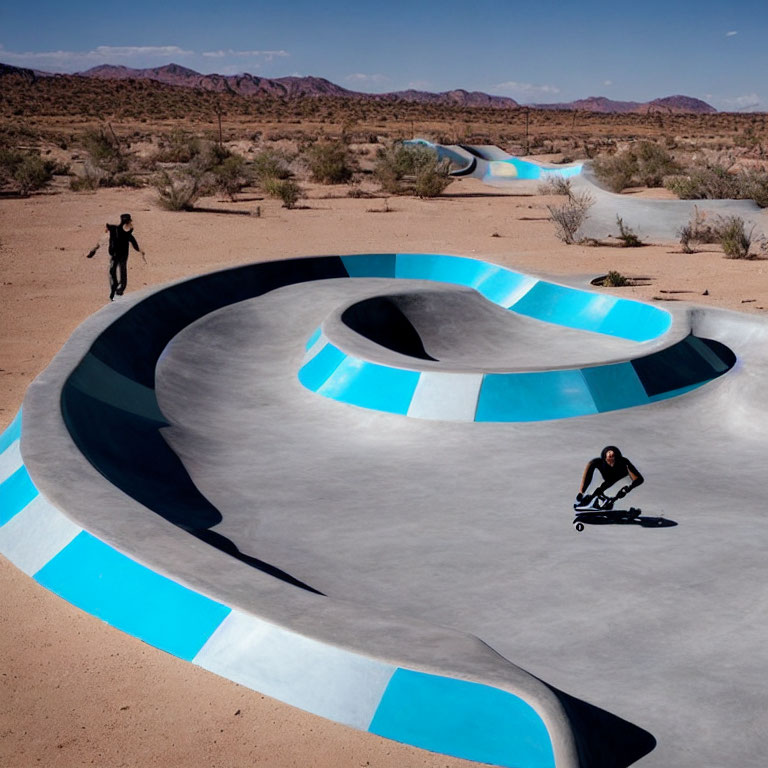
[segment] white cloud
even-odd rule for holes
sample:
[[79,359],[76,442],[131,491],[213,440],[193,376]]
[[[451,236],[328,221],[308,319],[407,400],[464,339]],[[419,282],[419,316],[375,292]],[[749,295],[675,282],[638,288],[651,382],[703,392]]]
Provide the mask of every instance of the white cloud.
[[528,97],[536,96],[553,95],[560,93],[560,89],[553,85],[545,84],[541,85],[515,81],[507,81],[494,85],[494,89]]
[[387,76],[382,74],[371,74],[356,73],[345,76],[345,80],[348,82],[360,85],[383,85],[389,83],[391,79]]
[[209,58],[261,58],[267,61],[271,61],[277,58],[284,58],[290,55],[286,50],[246,50],[222,49],[220,50],[203,52],[202,56]]
[[762,101],[757,93],[752,92],[740,96],[722,99],[721,104],[729,111],[749,111],[761,107]]
[[99,46],[87,51],[70,51],[62,50],[54,51],[18,52],[10,51],[0,44],[0,57],[5,62],[13,65],[66,72],[106,63],[120,63],[145,64],[149,61],[153,63],[167,63],[171,60],[191,56],[194,52],[175,46]]
[[408,88],[413,89],[420,90],[424,90],[429,89],[432,85],[431,81],[423,80],[415,80],[408,83]]
[[725,34],[726,37],[732,37],[738,35],[738,31],[727,31]]
[[603,81],[603,85],[607,87],[611,86],[613,85],[613,81],[609,79]]

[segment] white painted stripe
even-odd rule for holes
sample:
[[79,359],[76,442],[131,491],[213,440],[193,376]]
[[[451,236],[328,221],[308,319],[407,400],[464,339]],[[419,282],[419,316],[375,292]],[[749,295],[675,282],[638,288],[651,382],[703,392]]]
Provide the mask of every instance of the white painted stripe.
[[495,299],[495,303],[506,308],[513,308],[513,305],[522,299],[539,281],[538,279],[524,275],[522,280],[508,291],[504,296],[500,296]]
[[38,495],[34,500],[5,524],[0,530],[0,552],[29,576],[33,576],[79,534],[82,529],[68,519],[42,496]]
[[22,466],[23,462],[20,451],[20,441],[15,439],[0,456],[0,484],[8,478]]
[[362,730],[367,730],[392,675],[395,667],[300,635],[275,626],[249,614],[233,610],[216,630],[194,659],[195,664],[248,687],[302,709]]
[[689,343],[709,364],[717,373],[721,373],[727,370],[728,366],[700,339],[692,335],[689,339]]
[[483,378],[482,374],[443,373],[438,372],[422,372],[411,402],[407,416],[429,419],[460,421],[474,421],[479,393]]
[[311,360],[323,349],[327,342],[327,338],[321,333],[310,348],[305,352],[304,357],[301,363],[301,368]]

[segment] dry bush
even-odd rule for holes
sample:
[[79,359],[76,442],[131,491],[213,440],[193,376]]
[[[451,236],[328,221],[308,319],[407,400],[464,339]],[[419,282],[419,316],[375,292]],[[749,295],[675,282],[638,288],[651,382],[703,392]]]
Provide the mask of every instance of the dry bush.
[[606,287],[625,287],[631,285],[632,281],[617,271],[611,270],[606,275],[601,284]]
[[20,194],[27,195],[31,192],[42,188],[51,180],[53,173],[57,168],[56,164],[50,161],[44,161],[39,155],[6,148],[0,148],[0,183],[15,187]]
[[558,174],[550,174],[546,176],[544,181],[539,184],[537,192],[541,195],[565,195],[570,197],[572,193],[572,187],[571,180]]
[[668,152],[662,147],[651,141],[641,141],[624,151],[613,155],[601,155],[593,160],[592,166],[597,178],[615,192],[619,192],[630,186],[639,186],[658,187],[662,185],[664,178],[678,172],[680,167]]
[[713,222],[708,221],[705,213],[703,213],[695,206],[693,215],[687,224],[680,228],[678,232],[682,249],[684,253],[695,253],[694,244],[714,243],[718,242],[717,221]]
[[550,219],[555,225],[555,234],[563,243],[570,244],[575,242],[576,234],[588,217],[589,208],[595,203],[594,198],[587,192],[572,194],[564,204],[559,206],[547,206],[550,214]]
[[271,179],[285,180],[291,177],[291,172],[289,168],[290,158],[283,152],[273,149],[264,149],[255,154],[252,160],[251,170],[255,179],[259,184]]
[[442,193],[453,180],[450,174],[450,162],[444,159],[440,160],[435,150],[426,146],[406,145],[398,142],[378,151],[374,174],[384,192],[399,195],[413,194],[420,197],[435,197]]
[[154,185],[157,190],[161,207],[171,211],[192,211],[195,203],[205,191],[203,176],[186,168],[171,172],[163,170],[154,181]]
[[744,220],[737,216],[730,216],[720,220],[717,227],[718,235],[718,240],[723,249],[725,257],[731,259],[746,259],[751,258],[750,252],[755,226],[753,225],[747,230]]
[[353,168],[351,162],[351,155],[348,147],[343,141],[320,141],[307,148],[304,154],[313,180],[323,184],[337,184],[346,183],[353,176]]
[[622,247],[641,247],[645,245],[631,228],[625,224],[622,218],[618,214],[616,218],[619,231],[618,239],[621,241]]
[[290,179],[283,179],[269,178],[263,184],[263,188],[266,194],[282,201],[284,207],[288,209],[292,209],[303,195],[301,187],[294,181]]
[[180,127],[176,127],[165,137],[161,139],[158,150],[152,158],[154,162],[171,163],[187,163],[202,152],[202,144],[196,136]]

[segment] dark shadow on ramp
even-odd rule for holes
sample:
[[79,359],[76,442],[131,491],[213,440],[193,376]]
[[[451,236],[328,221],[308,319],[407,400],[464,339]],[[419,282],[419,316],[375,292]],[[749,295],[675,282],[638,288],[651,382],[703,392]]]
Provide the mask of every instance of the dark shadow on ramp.
[[626,768],[650,753],[658,745],[655,737],[649,732],[621,718],[584,701],[578,699],[555,688],[548,686],[558,698],[566,713],[575,737],[579,759],[579,763],[582,768]]

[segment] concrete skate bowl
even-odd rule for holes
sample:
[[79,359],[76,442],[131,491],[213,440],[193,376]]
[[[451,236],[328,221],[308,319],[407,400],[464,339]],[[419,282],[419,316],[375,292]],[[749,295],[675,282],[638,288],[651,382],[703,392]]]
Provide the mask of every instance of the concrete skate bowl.
[[[573,617],[564,601],[576,605],[567,584],[578,584],[581,603],[592,591],[581,553],[571,565],[542,569],[550,551],[577,545],[545,527],[563,494],[540,467],[573,465],[572,453],[589,455],[578,441],[623,413],[632,427],[686,412],[691,401],[712,401],[697,426],[709,430],[731,399],[738,399],[745,424],[753,421],[754,390],[729,347],[762,343],[762,325],[694,311],[671,314],[656,307],[556,285],[475,260],[433,255],[377,254],[256,264],[189,280],[106,309],[83,324],[27,394],[22,413],[2,439],[0,551],[44,586],[126,632],[244,685],[339,722],[432,750],[499,765],[627,765],[652,752],[657,731],[625,706],[601,708],[618,670],[589,666],[584,650],[552,645]],[[547,391],[564,403],[593,401],[592,410],[538,411],[535,421],[517,419],[510,409],[477,425],[478,399],[487,377],[553,373],[560,362],[569,378]],[[299,378],[332,345],[343,359],[315,391]],[[430,379],[439,373],[480,383],[433,390],[440,407],[428,410]],[[389,381],[403,369],[417,378],[410,396],[371,394],[403,390]],[[546,385],[503,385],[508,397],[534,399]],[[338,403],[324,387],[331,377],[335,390],[365,410]],[[609,391],[644,393],[639,399],[603,401]],[[587,677],[569,682],[562,669],[576,666]],[[573,397],[575,371],[587,385]],[[606,690],[588,690],[591,679],[605,681]],[[628,589],[614,563],[616,589]],[[543,514],[529,514],[534,497]],[[606,369],[589,381],[584,371]],[[511,590],[523,602],[509,605]],[[367,403],[348,396],[366,392]],[[665,396],[655,401],[653,382]],[[539,481],[525,489],[525,475]],[[547,647],[544,661],[533,647]]]

